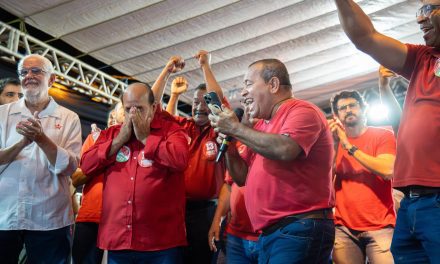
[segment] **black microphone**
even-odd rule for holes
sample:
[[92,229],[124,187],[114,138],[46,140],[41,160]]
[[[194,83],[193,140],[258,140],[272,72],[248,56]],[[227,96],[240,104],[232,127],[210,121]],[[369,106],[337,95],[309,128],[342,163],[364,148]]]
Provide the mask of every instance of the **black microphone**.
[[[222,157],[227,150],[228,147],[233,138],[231,136],[227,136],[223,141],[221,145],[215,161],[215,162],[219,162]],[[241,123],[242,116],[243,118],[244,110],[241,108],[235,108],[234,111],[235,114]]]

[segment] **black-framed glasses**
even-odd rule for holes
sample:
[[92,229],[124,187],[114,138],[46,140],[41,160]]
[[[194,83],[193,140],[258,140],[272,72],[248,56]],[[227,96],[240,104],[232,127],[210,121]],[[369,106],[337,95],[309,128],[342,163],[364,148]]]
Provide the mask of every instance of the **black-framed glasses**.
[[353,109],[358,107],[359,106],[359,102],[355,102],[351,103],[348,104],[344,105],[343,105],[337,108],[338,110],[338,112],[344,112],[348,110],[348,108]]
[[433,10],[439,9],[440,7],[440,5],[426,4],[428,5],[424,5],[416,12],[416,16],[417,18],[422,16],[425,17],[429,17]]
[[47,73],[47,71],[41,68],[37,67],[32,67],[28,69],[24,68],[23,68],[17,71],[19,77],[24,78],[27,74],[32,73],[32,75],[39,75],[43,73]]

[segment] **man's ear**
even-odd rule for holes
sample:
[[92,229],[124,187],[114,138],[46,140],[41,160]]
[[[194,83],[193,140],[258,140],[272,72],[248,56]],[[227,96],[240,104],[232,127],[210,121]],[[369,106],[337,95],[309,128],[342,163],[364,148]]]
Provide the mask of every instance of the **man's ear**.
[[55,82],[56,76],[54,73],[52,73],[49,79],[49,83],[48,84],[49,88],[52,87],[53,83]]
[[278,78],[277,77],[273,77],[269,80],[270,92],[274,94],[278,92],[280,88],[280,82]]

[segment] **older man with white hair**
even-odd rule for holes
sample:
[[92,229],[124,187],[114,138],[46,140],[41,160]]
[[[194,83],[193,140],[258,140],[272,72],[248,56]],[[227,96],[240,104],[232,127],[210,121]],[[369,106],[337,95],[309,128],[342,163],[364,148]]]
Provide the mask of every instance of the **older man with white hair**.
[[79,118],[76,114],[59,105],[49,96],[48,91],[55,80],[52,63],[46,58],[34,54],[23,57],[18,66],[18,73],[24,93],[24,97],[18,101],[7,105],[0,106],[0,191],[1,195],[0,204],[1,211],[0,218],[0,254],[2,263],[17,263],[18,255],[25,244],[28,259],[30,263],[68,263],[70,251],[71,235],[70,227],[73,222],[73,215],[69,187],[70,176],[77,167],[81,145],[81,130]]

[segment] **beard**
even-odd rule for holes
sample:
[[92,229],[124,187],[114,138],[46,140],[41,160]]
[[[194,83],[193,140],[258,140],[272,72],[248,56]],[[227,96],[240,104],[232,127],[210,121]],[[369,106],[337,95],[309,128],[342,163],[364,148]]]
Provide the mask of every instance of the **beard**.
[[[352,114],[347,114],[349,115],[345,116],[343,124],[344,124],[344,126],[350,127],[354,127],[359,124],[359,119],[356,115]],[[355,117],[350,120],[347,119],[350,117]]]

